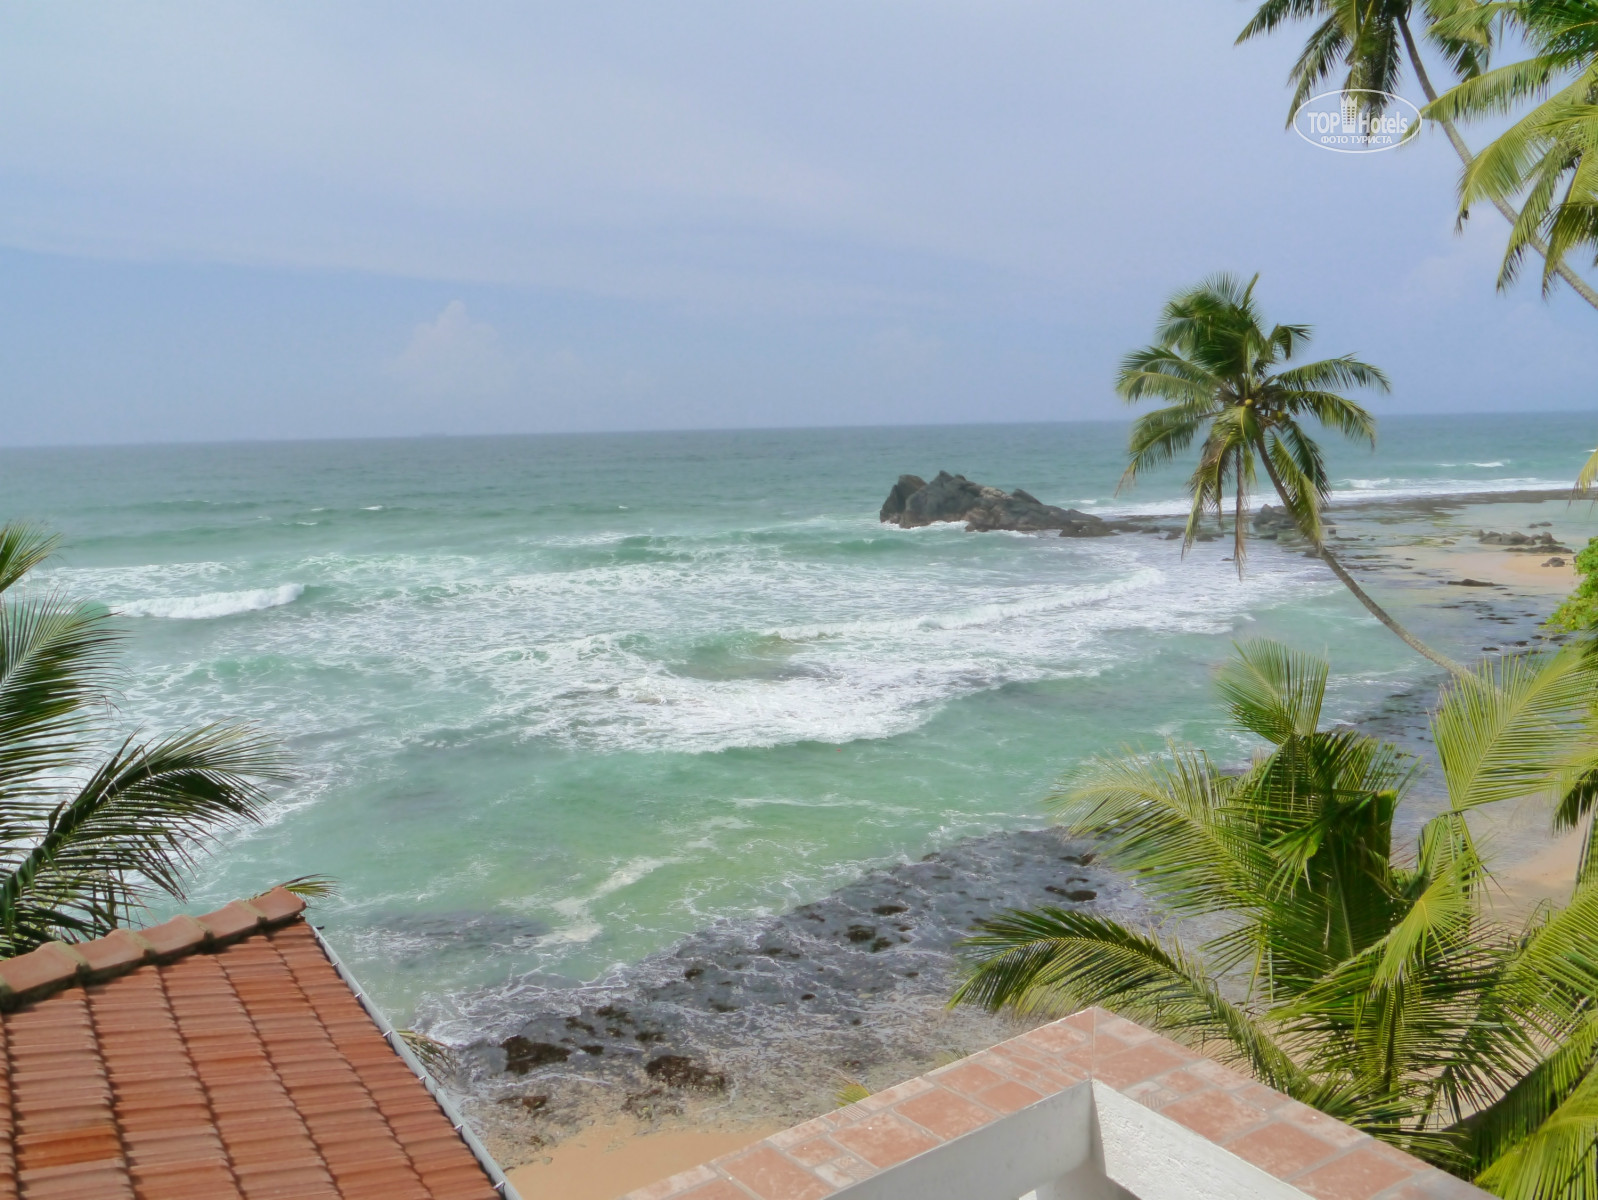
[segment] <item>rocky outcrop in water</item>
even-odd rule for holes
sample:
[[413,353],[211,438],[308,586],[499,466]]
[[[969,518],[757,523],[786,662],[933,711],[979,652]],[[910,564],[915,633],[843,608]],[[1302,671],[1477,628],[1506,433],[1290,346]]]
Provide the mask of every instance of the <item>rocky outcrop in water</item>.
[[1552,551],[1567,553],[1574,553],[1569,547],[1559,544],[1550,533],[1531,535],[1515,531],[1504,533],[1494,531],[1476,530],[1475,535],[1480,544],[1498,546],[1513,551],[1546,553]]
[[879,521],[910,529],[940,522],[964,521],[968,532],[1005,530],[1029,532],[1058,531],[1061,537],[1102,537],[1118,532],[1124,526],[1078,511],[1045,504],[1020,488],[1010,493],[944,471],[928,482],[915,475],[902,475],[892,488],[879,513]]
[[[1276,540],[1284,537],[1290,540],[1303,538],[1295,519],[1285,506],[1275,506],[1265,503],[1253,515],[1251,525],[1256,537],[1266,540]],[[1323,511],[1322,523],[1323,533],[1335,536],[1338,526],[1326,520]]]

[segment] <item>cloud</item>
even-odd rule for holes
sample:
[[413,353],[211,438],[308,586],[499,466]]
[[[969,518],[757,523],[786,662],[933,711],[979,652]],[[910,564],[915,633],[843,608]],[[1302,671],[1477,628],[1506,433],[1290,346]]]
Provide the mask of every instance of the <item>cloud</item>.
[[513,365],[492,325],[471,319],[462,300],[451,300],[434,320],[417,324],[406,347],[388,365],[388,374],[416,392],[432,396],[480,396],[507,391],[514,377]]

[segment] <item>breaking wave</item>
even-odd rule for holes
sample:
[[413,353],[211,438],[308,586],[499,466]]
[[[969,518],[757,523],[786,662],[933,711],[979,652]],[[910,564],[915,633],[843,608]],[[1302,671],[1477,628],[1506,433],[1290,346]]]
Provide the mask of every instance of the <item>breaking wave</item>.
[[304,585],[291,583],[276,587],[226,592],[214,592],[191,596],[150,598],[137,600],[118,606],[117,611],[124,616],[184,620],[214,619],[273,608],[293,603],[305,592]]

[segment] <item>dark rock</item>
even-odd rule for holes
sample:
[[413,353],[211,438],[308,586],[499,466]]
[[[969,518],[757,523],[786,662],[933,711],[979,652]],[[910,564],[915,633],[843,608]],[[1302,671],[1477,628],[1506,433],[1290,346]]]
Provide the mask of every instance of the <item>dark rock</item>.
[[1293,535],[1298,533],[1297,523],[1285,507],[1265,504],[1253,515],[1251,523],[1253,530],[1258,534]]
[[1070,901],[1079,903],[1091,901],[1097,899],[1097,892],[1089,889],[1068,889],[1051,885],[1045,887],[1045,891],[1062,897]]
[[879,513],[879,521],[884,523],[893,522],[905,512],[906,503],[910,497],[926,487],[926,481],[917,476],[907,474],[901,476],[891,490]]
[[1542,565],[1545,567],[1561,567],[1567,564],[1564,558],[1556,556],[1548,559]]
[[1558,543],[1550,533],[1531,535],[1519,532],[1478,531],[1477,536],[1480,544],[1501,546],[1507,549],[1529,552],[1551,552],[1574,553],[1571,549]]
[[1460,580],[1450,580],[1446,583],[1451,586],[1474,587],[1492,587],[1497,586],[1488,581],[1482,581],[1471,578],[1465,578]]
[[506,1056],[505,1070],[515,1074],[524,1074],[537,1068],[565,1061],[570,1057],[571,1050],[551,1043],[532,1041],[520,1035],[513,1035],[499,1044]]
[[1063,509],[1045,504],[1020,488],[1008,493],[944,471],[927,483],[912,475],[900,476],[880,511],[878,520],[911,529],[941,522],[965,521],[967,531],[1058,531],[1061,536],[1080,537],[1106,536],[1118,532],[1126,523],[1112,523],[1080,511]]
[[690,1058],[680,1055],[663,1055],[648,1062],[644,1069],[647,1075],[669,1087],[710,1092],[725,1091],[726,1079],[724,1075],[699,1065]]
[[[646,1090],[668,1081],[643,1074],[651,1062],[673,1057],[713,1067],[733,1084],[741,1059],[768,1028],[786,1028],[801,1015],[814,1049],[855,1029],[871,1031],[861,1039],[846,1035],[854,1053],[883,1054],[913,1012],[941,1011],[959,976],[954,947],[976,924],[1012,909],[1086,901],[1045,888],[1094,894],[1094,908],[1122,920],[1146,914],[1146,901],[1123,880],[1095,864],[1091,847],[1044,828],[965,839],[919,860],[876,869],[815,901],[777,915],[714,923],[679,943],[581,988],[553,980],[523,990],[522,980],[494,1004],[517,1037],[476,1042],[458,1053],[463,1070],[479,1080],[531,1083],[541,1075],[605,1080],[623,1090]],[[567,1096],[539,1083],[535,1090],[552,1094],[550,1110],[563,1109]]]

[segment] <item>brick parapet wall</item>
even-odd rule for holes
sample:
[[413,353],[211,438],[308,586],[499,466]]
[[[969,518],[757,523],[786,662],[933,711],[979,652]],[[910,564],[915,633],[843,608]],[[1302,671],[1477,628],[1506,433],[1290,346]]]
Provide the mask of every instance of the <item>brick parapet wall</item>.
[[733,1154],[630,1193],[624,1200],[818,1200],[954,1141],[1089,1080],[1111,1088],[1316,1200],[1479,1200],[1487,1194],[1404,1153],[1145,1028],[1100,1009],[1089,1009],[770,1137]]

